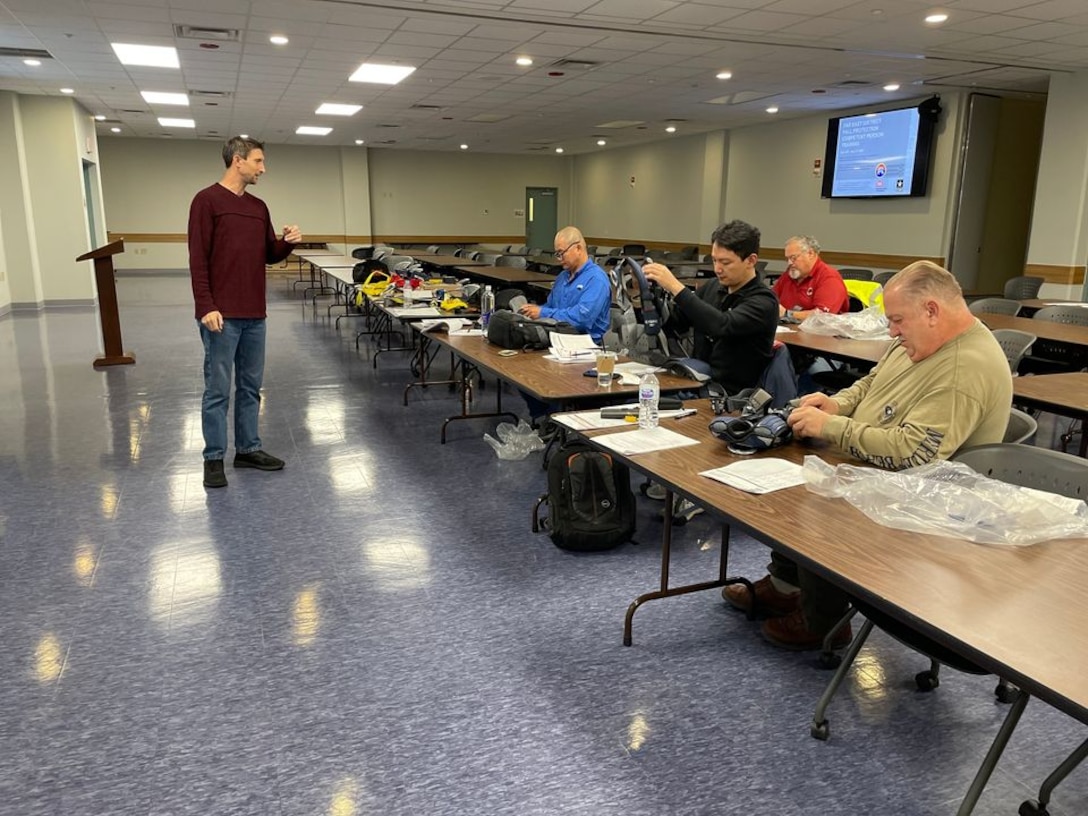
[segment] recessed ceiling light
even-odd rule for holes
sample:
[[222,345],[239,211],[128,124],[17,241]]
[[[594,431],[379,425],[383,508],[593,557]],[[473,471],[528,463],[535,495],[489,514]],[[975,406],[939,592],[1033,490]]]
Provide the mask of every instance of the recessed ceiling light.
[[26,66],[36,67],[41,65],[41,61],[34,59],[24,59],[23,61]]
[[289,43],[289,39],[285,36],[281,35],[273,35],[269,37],[271,44],[280,45],[285,45]]
[[360,105],[331,103],[322,103],[314,113],[321,115],[352,116],[364,107]]
[[780,109],[776,106],[773,106],[766,108],[766,112],[770,114],[776,114],[779,110]]
[[120,127],[111,127],[111,129],[110,129],[112,133],[118,133],[122,132]]
[[670,125],[665,128],[666,132],[671,133],[675,133],[677,129],[675,125]]
[[557,154],[560,154],[564,152],[564,148],[560,147],[558,147],[554,149]]
[[461,144],[460,147],[461,150],[467,150],[469,146],[468,144]]
[[312,135],[325,136],[332,131],[332,127],[306,126],[299,126],[295,132],[298,135]]
[[884,90],[889,92],[899,90],[900,86],[898,83],[890,83],[883,86]]
[[349,77],[349,81],[394,85],[400,82],[416,70],[414,66],[387,65],[374,63],[364,63]]
[[239,138],[245,139],[249,139],[249,134],[244,133],[240,133],[242,134],[239,134]]
[[946,22],[948,18],[948,14],[943,12],[935,12],[927,15],[924,19],[927,24],[940,24]]
[[525,67],[532,66],[533,62],[532,58],[523,56],[516,59],[516,64],[520,66]]
[[188,96],[184,93],[141,91],[141,95],[148,104],[158,104],[187,106],[190,104]]
[[596,143],[599,146],[605,146],[607,143],[605,139],[598,139]]
[[363,145],[366,141],[361,139],[356,139],[355,142],[356,145]]
[[74,94],[74,89],[70,88],[59,88],[60,92],[66,94]]
[[125,65],[178,68],[180,67],[177,51],[174,47],[153,46],[119,43],[110,43],[121,63]]
[[159,117],[158,122],[161,126],[166,127],[195,128],[195,121],[192,119]]
[[97,121],[104,121],[106,118],[106,116],[102,114],[98,114],[93,117]]
[[732,72],[727,70],[718,72],[715,77],[720,80],[727,80],[732,78]]

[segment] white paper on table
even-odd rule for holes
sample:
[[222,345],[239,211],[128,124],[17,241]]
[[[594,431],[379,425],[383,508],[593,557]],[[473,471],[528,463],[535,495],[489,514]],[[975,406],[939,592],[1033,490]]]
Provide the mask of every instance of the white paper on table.
[[598,347],[589,334],[578,335],[549,332],[550,344],[550,355],[561,360],[595,361]]
[[464,318],[454,317],[448,317],[439,319],[421,321],[419,327],[421,331],[426,332],[444,328],[447,332],[452,333],[458,332],[472,325],[472,321]]
[[596,443],[622,454],[632,455],[679,447],[699,444],[699,441],[661,427],[649,429],[641,429],[594,438]]
[[776,333],[795,333],[797,330],[787,325],[778,325],[776,328]]
[[615,372],[622,374],[629,374],[640,378],[640,377],[649,372],[660,373],[665,371],[665,369],[651,365],[632,361],[621,363],[615,364]]
[[443,313],[438,308],[427,305],[422,306],[396,307],[386,307],[386,311],[392,316],[399,319],[408,317],[431,318],[443,317]]
[[553,350],[542,355],[542,359],[563,364],[577,364],[588,365],[592,368],[595,364],[595,355],[591,353],[560,356],[556,355]]
[[[588,411],[576,412],[552,415],[552,419],[562,424],[577,430],[587,430],[616,427],[633,424],[624,418],[613,419],[600,417],[600,408]],[[677,409],[675,410],[659,411],[659,419],[665,419],[695,414],[694,409]],[[632,409],[630,415],[637,417],[638,411],[638,405],[631,406],[609,406],[617,408],[623,407]]]
[[770,457],[740,461],[718,468],[702,472],[700,475],[709,477],[725,484],[750,493],[763,494],[803,484],[802,466],[783,459]]

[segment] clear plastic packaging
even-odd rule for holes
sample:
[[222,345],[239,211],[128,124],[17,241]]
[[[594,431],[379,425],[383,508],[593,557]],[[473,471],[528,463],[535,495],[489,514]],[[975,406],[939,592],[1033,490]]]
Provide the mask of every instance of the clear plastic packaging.
[[816,456],[805,456],[802,473],[808,489],[820,495],[844,499],[879,524],[901,530],[954,537],[990,545],[1025,546],[1060,538],[1088,538],[1088,505],[1084,501],[1006,483],[980,475],[964,463],[941,461],[897,472],[844,464],[833,467]]
[[802,331],[819,335],[843,337],[853,339],[889,339],[887,319],[880,308],[873,306],[858,312],[839,314],[832,314],[816,311],[797,326]]
[[500,459],[509,460],[520,460],[525,458],[534,451],[543,450],[546,445],[536,431],[524,420],[519,420],[517,425],[510,423],[500,423],[496,429],[497,439],[488,434],[484,434],[484,439],[496,452]]

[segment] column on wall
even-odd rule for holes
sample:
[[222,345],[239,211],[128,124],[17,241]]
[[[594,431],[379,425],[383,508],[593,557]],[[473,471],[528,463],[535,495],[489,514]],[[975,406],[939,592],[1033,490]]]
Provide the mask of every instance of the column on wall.
[[34,227],[33,207],[28,193],[29,185],[20,95],[3,90],[0,94],[0,192],[0,210],[4,213],[2,243],[4,261],[7,271],[6,286],[7,306],[41,306],[43,299],[39,262]]
[[1088,256],[1088,73],[1056,74],[1051,76],[1025,274],[1044,276],[1047,282],[1046,293],[1058,297],[1080,296],[1084,288],[1086,260]]

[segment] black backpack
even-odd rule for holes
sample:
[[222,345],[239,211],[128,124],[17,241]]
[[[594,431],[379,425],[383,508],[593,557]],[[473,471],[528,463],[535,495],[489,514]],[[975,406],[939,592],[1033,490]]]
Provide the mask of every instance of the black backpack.
[[[533,530],[546,529],[554,544],[562,549],[577,551],[598,551],[612,548],[631,540],[635,530],[635,498],[630,486],[630,474],[627,466],[614,461],[612,455],[594,448],[585,442],[575,440],[566,442],[555,452],[548,465],[548,493],[541,497],[533,514]],[[549,505],[549,514],[545,523],[539,524],[536,511],[543,502]]]
[[361,283],[365,281],[372,272],[377,271],[388,273],[388,268],[386,264],[380,260],[374,259],[367,259],[353,266],[353,279],[355,283]]
[[550,347],[549,331],[564,334],[582,334],[579,330],[568,323],[548,318],[533,319],[512,311],[499,309],[492,313],[488,324],[487,338],[490,343],[509,349],[545,349]]

